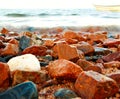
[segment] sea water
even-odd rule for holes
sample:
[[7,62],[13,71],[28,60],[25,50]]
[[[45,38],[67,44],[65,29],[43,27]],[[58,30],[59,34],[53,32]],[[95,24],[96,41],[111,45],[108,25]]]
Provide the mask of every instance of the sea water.
[[14,27],[22,26],[39,27],[48,27],[65,26],[86,26],[90,25],[94,26],[99,25],[97,26],[106,25],[115,25],[120,26],[120,12],[116,12],[102,11],[98,11],[95,9],[0,9],[0,27],[7,26],[16,26]]

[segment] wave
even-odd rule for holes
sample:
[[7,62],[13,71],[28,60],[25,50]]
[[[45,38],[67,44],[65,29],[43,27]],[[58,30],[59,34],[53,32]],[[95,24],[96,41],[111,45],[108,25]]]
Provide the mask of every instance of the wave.
[[5,16],[12,17],[25,17],[30,16],[28,14],[24,14],[16,13],[8,13],[10,14],[6,14]]

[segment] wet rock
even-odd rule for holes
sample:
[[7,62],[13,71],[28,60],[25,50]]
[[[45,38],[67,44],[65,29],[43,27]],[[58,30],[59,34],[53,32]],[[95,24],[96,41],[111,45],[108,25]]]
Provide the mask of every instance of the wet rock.
[[23,50],[31,45],[30,44],[31,39],[30,38],[26,36],[22,36],[19,41],[19,47],[22,51]]
[[3,49],[2,50],[0,54],[3,56],[12,55],[17,55],[19,52],[19,50],[18,46],[14,45],[16,44],[7,43],[5,48]]
[[31,46],[23,50],[22,54],[32,54],[38,56],[42,56],[46,55],[47,51],[47,48],[44,46]]
[[78,48],[76,49],[80,50],[86,55],[94,52],[94,47],[88,43],[86,42],[81,42],[75,46]]
[[48,78],[47,72],[45,71],[39,71],[41,70],[37,71],[25,71],[17,70],[13,72],[12,73],[12,85],[15,85],[23,82],[29,80],[27,81],[32,81],[37,84],[42,83],[44,83]]
[[64,59],[60,59],[52,62],[48,65],[48,69],[49,75],[53,78],[61,79],[74,81],[75,79],[76,81],[77,76],[78,78],[79,73],[83,71],[81,67],[70,61]]
[[9,34],[9,30],[5,29],[7,28],[2,28],[1,33],[7,35],[5,34]]
[[9,66],[5,63],[0,62],[0,91],[1,91],[8,88],[10,85],[10,71]]
[[56,98],[57,99],[69,99],[77,97],[76,93],[73,91],[69,89],[65,88],[62,88],[58,90],[54,93],[54,95]]
[[105,75],[115,80],[119,86],[120,89],[120,71],[116,71],[118,72],[115,72]]
[[79,59],[79,54],[76,47],[75,46],[71,46],[67,44],[63,43],[57,43],[57,48],[58,58],[61,59],[65,59],[70,60],[75,62],[75,61]]
[[103,61],[107,62],[114,61],[119,61],[120,59],[120,50],[119,52],[115,52],[102,57]]
[[113,52],[111,50],[107,48],[96,47],[94,48],[95,50],[94,55],[107,55]]
[[106,99],[104,98],[109,97],[113,95],[118,92],[118,86],[115,80],[114,80],[99,73],[91,71],[85,71],[81,73],[80,74],[75,83],[75,87],[76,91],[82,98],[87,99]]
[[25,71],[39,71],[41,69],[40,64],[38,60],[34,55],[30,54],[24,54],[26,55],[17,56],[10,59],[7,63],[9,65],[10,69],[10,71],[20,70]]
[[111,62],[107,62],[103,63],[103,66],[106,68],[116,68],[120,69],[120,62],[118,61],[109,61]]

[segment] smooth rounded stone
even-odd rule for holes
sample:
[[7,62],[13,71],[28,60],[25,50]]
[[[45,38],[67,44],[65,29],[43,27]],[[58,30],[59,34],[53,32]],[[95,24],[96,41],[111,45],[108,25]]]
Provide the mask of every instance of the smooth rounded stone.
[[19,45],[21,50],[23,50],[28,47],[29,47],[30,43],[30,41],[31,41],[29,37],[23,36],[20,38]]
[[25,71],[39,71],[41,68],[39,61],[34,55],[30,54],[24,54],[26,55],[17,56],[13,58],[12,58],[6,63],[9,65],[10,69],[10,71],[20,70]]
[[69,99],[77,97],[76,93],[73,91],[69,89],[65,88],[62,88],[58,90],[54,93],[54,95],[56,98],[57,99]]

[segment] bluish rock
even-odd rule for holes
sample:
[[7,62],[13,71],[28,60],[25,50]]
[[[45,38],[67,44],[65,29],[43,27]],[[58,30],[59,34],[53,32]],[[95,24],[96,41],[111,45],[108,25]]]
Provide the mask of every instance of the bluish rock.
[[9,89],[4,92],[0,93],[0,99],[38,99],[38,94],[36,86],[33,82],[29,81],[30,82],[25,82],[17,85],[14,87]]
[[54,93],[54,95],[56,98],[57,99],[69,99],[77,97],[76,93],[73,91],[69,89],[65,88],[62,88],[58,90]]
[[20,50],[24,50],[26,48],[30,46],[30,41],[31,41],[29,37],[23,36],[20,38],[19,44],[20,48]]

